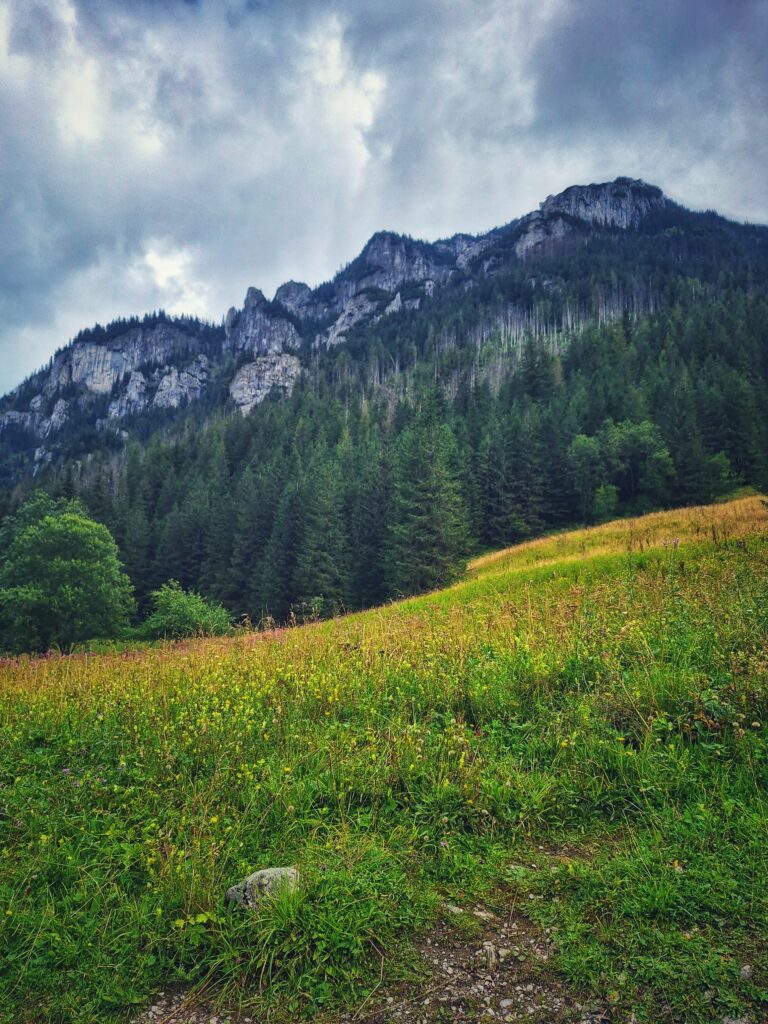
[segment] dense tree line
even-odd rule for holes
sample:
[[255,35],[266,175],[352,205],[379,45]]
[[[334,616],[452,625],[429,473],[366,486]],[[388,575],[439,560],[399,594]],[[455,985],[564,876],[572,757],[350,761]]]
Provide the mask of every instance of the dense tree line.
[[[439,586],[457,575],[468,553],[520,541],[543,531],[667,505],[708,501],[742,483],[768,487],[768,368],[768,231],[669,206],[632,232],[590,229],[566,247],[523,262],[515,257],[515,231],[500,231],[492,245],[427,301],[417,285],[404,285],[402,295],[421,304],[358,329],[340,346],[326,353],[314,345],[317,324],[307,323],[300,357],[306,372],[289,401],[267,401],[245,418],[231,412],[227,387],[236,363],[223,360],[205,397],[181,410],[146,411],[120,422],[134,440],[126,450],[120,433],[99,428],[100,404],[66,425],[58,442],[64,460],[0,496],[0,516],[15,509],[29,488],[43,486],[55,496],[79,499],[114,535],[143,612],[151,594],[172,578],[250,619],[321,615]],[[5,432],[1,454],[7,480],[20,478],[36,441]],[[221,348],[222,329],[188,320],[183,324],[213,356]],[[133,320],[94,329],[94,341],[138,324]]]
[[[396,399],[384,388],[358,389],[354,363],[365,364],[374,341],[328,360],[325,371],[298,387],[289,401],[268,401],[247,417],[213,414],[203,430],[193,414],[174,437],[155,436],[145,449],[134,444],[123,463],[105,454],[79,473],[70,465],[46,482],[56,493],[78,496],[115,537],[140,602],[171,578],[254,620],[323,615],[433,588],[453,579],[469,552],[513,543],[549,529],[667,505],[709,501],[742,482],[765,488],[768,478],[768,302],[735,291],[714,302],[681,301],[665,312],[585,328],[564,347],[554,348],[543,339],[528,338],[518,367],[497,384],[448,371],[434,360],[415,360],[409,393]],[[341,357],[349,361],[347,374],[339,371]]]

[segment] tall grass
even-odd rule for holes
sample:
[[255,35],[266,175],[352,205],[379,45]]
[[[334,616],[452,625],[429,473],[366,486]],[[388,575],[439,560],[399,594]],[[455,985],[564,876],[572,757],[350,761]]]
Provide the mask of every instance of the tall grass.
[[[553,931],[558,949],[551,969],[643,1021],[709,1021],[751,1010],[757,1021],[768,1014],[768,872],[766,864],[768,753],[768,511],[759,497],[724,505],[651,516],[533,542],[474,562],[465,581],[445,591],[358,615],[300,628],[109,655],[7,660],[0,673],[0,1020],[87,1022],[123,1018],[159,987],[177,981],[278,1016],[324,1012],[361,1000],[380,978],[408,968],[408,938],[431,922],[441,899],[525,899],[526,912]],[[303,884],[252,916],[226,908],[222,893],[249,871],[275,864],[298,864]]]

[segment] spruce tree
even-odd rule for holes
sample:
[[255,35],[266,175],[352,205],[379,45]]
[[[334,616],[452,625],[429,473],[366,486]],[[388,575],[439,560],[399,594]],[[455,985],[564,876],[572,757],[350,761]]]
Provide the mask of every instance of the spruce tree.
[[342,512],[341,480],[338,468],[330,456],[326,455],[319,463],[313,466],[311,478],[304,490],[304,520],[301,544],[297,554],[294,581],[295,602],[302,614],[333,615],[350,603],[350,578],[347,539]]
[[395,461],[393,521],[390,534],[390,589],[393,594],[419,593],[440,587],[455,579],[461,569],[461,559],[466,547],[466,508],[460,492],[452,458],[455,451],[455,441],[448,426],[439,422],[434,412],[428,409],[412,427],[405,430],[398,442]]

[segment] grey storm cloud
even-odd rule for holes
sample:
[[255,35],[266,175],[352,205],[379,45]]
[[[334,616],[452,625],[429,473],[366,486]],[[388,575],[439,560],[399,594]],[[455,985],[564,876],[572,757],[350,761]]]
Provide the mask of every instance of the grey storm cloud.
[[679,201],[755,221],[768,221],[768,61],[768,4],[763,0],[401,0],[89,0],[0,0],[0,392],[16,384],[84,325],[161,307],[217,319],[254,283],[268,291],[290,277],[319,283],[354,256],[373,231],[387,227],[426,238],[486,229],[533,208],[547,195],[571,184],[628,174],[653,181]]

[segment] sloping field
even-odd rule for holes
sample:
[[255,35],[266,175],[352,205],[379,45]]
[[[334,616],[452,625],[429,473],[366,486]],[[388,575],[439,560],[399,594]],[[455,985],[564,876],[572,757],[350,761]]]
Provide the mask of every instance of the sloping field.
[[[196,986],[258,1020],[331,1019],[346,1006],[370,1013],[389,983],[417,968],[410,946],[451,904],[515,908],[548,937],[550,957],[529,969],[609,1009],[613,1021],[704,1022],[747,1016],[755,1024],[768,1018],[768,506],[758,496],[711,507],[658,514],[540,540],[476,560],[462,583],[439,593],[315,626],[115,655],[9,660],[0,666],[0,1021],[88,1022],[126,1019],[164,985]],[[302,884],[251,915],[226,907],[225,888],[259,867],[297,864]],[[583,1019],[541,1013],[526,1020]],[[482,1008],[463,1019],[482,1020]]]

